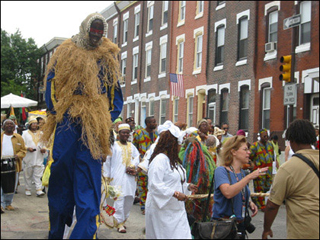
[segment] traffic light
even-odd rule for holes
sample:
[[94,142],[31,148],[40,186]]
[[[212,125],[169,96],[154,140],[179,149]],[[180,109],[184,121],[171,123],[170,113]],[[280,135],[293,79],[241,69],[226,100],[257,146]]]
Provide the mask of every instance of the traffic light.
[[287,56],[283,56],[280,58],[280,62],[284,64],[279,67],[280,71],[285,72],[279,76],[279,80],[282,81],[291,82],[291,55],[285,55]]

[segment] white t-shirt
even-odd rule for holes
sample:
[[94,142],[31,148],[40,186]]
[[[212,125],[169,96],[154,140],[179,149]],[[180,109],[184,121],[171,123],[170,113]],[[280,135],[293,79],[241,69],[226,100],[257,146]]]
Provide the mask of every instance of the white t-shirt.
[[14,152],[12,143],[11,138],[14,136],[12,135],[8,135],[4,134],[3,136],[2,149],[2,156],[0,157],[7,156],[14,156]]

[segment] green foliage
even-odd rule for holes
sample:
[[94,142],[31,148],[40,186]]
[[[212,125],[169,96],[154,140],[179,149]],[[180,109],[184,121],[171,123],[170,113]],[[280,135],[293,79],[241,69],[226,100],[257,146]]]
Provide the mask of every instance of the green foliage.
[[26,97],[32,99],[36,100],[37,92],[37,80],[39,76],[40,70],[39,64],[37,62],[41,55],[41,51],[35,43],[34,39],[30,38],[27,40],[22,38],[21,32],[18,30],[13,34],[9,35],[6,31],[1,29],[1,97],[10,93],[20,95],[21,91],[24,92]]

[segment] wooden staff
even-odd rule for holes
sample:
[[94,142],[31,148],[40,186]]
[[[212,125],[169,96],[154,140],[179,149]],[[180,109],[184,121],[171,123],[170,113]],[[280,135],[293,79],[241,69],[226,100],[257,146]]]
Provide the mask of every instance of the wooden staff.
[[[187,198],[191,200],[198,199],[207,198],[208,196],[208,194],[196,194],[192,195],[187,195]],[[254,197],[265,197],[271,195],[268,193],[251,193],[251,195],[249,196]],[[212,196],[214,195],[212,194],[211,194]]]

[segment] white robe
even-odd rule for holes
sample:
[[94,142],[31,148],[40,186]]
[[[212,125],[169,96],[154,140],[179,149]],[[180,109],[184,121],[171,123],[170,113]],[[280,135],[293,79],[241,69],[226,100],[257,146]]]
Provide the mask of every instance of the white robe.
[[186,179],[185,171],[183,172],[180,167],[172,170],[170,166],[170,161],[168,157],[161,153],[155,157],[149,166],[148,173],[148,194],[146,202],[146,239],[157,239],[161,238],[168,239],[190,239],[192,238],[185,208],[185,204],[183,201],[179,201],[173,197],[175,191],[182,192],[187,195],[191,194],[191,192],[187,190],[188,185],[185,181],[181,184],[181,179]]
[[[103,165],[103,173],[105,177],[114,178],[110,183],[110,185],[118,187],[118,186],[122,186],[121,187],[122,196],[135,196],[136,186],[135,176],[130,175],[126,173],[126,166],[121,162],[123,161],[122,154],[122,150],[120,146],[119,147],[120,142],[116,141],[112,148],[112,156],[108,156],[105,163]],[[137,166],[139,162],[139,153],[135,146],[132,143],[128,142],[131,146],[132,152],[131,165]]]
[[[46,158],[48,154],[47,151],[43,155],[40,151],[40,149],[44,148],[44,145],[38,141],[38,143],[35,143],[33,139],[31,133],[30,135],[30,130],[23,131],[22,136],[22,137],[24,140],[26,148],[32,148],[37,150],[33,152],[31,152],[27,151],[26,155],[23,160],[25,168],[26,167],[27,168],[33,166],[44,166],[43,163],[45,156]],[[42,132],[40,132],[39,137],[42,135]]]
[[[130,212],[131,208],[133,204],[137,184],[134,176],[127,174],[126,171],[127,166],[123,162],[123,155],[122,149],[120,146],[121,142],[116,141],[112,148],[112,156],[108,156],[105,163],[103,164],[104,176],[114,179],[110,182],[110,185],[118,187],[120,186],[122,195],[114,202],[115,213],[113,216],[117,222],[115,227],[119,228],[120,224],[124,224],[124,222],[128,219]],[[129,165],[133,166],[136,168],[139,162],[140,155],[137,149],[132,143],[127,142],[129,148],[131,144],[131,160]]]
[[159,136],[156,140],[150,147],[146,152],[142,160],[138,165],[138,167],[142,169],[145,174],[147,174],[149,166],[149,161],[151,157],[158,142]]
[[[37,150],[33,152],[31,152],[27,151],[26,155],[23,160],[24,177],[26,185],[26,190],[31,190],[32,184],[32,180],[34,180],[35,184],[36,190],[42,190],[42,185],[41,178],[43,174],[44,168],[43,161],[44,163],[44,158],[48,156],[47,150],[45,153],[40,153],[40,149],[44,148],[43,144],[39,141],[40,135],[41,137],[42,132],[38,132],[37,135],[38,139],[34,139],[30,130],[25,130],[27,131],[23,131],[22,137],[24,140],[26,148],[32,148]],[[38,140],[38,142],[33,141]]]

